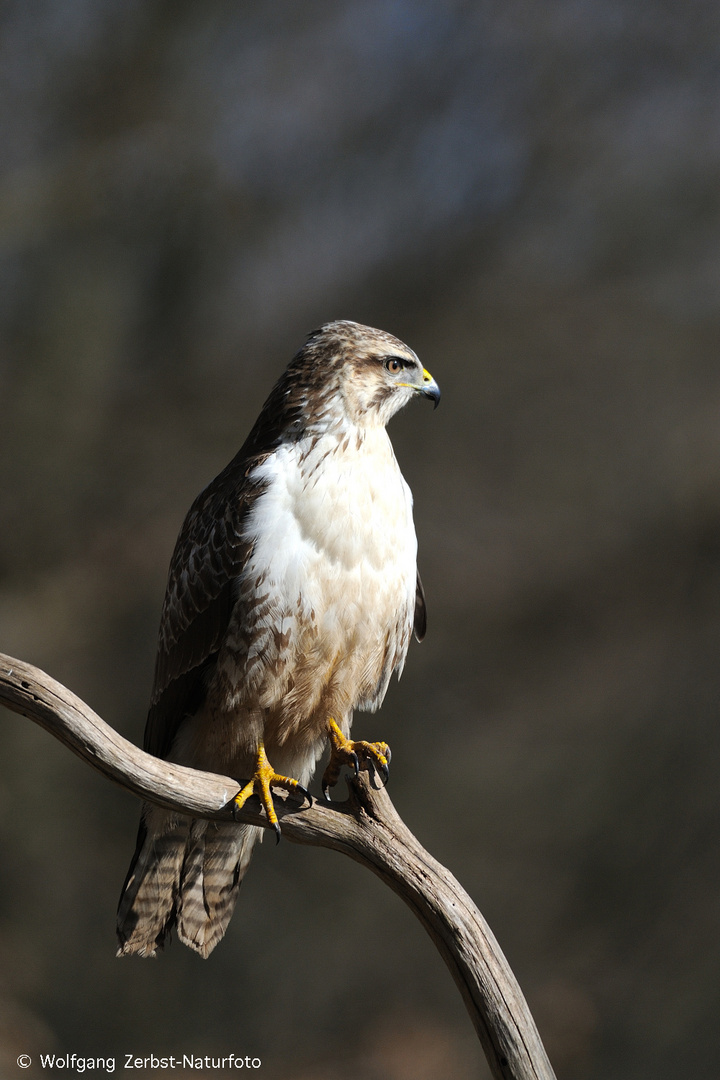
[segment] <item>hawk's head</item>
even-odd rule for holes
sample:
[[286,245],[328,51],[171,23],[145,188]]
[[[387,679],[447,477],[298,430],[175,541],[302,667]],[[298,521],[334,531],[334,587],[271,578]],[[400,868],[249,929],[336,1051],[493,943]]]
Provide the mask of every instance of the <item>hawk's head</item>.
[[350,321],[337,321],[326,324],[311,334],[306,344],[293,361],[307,386],[317,394],[316,405],[326,409],[341,409],[352,423],[362,426],[382,426],[416,394],[432,399],[437,406],[441,392],[434,379],[422,366],[415,353],[398,339],[385,332]]
[[311,334],[303,347],[295,356],[269,396],[239,456],[267,452],[283,441],[301,439],[307,435],[350,423],[362,427],[381,427],[416,394],[426,397],[438,404],[441,391],[432,376],[423,368],[414,352],[392,335],[351,321],[338,321],[325,324]]

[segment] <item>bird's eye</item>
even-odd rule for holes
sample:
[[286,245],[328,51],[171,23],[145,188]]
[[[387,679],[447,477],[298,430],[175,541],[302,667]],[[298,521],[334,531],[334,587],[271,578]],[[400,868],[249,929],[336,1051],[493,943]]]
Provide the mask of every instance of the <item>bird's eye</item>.
[[388,372],[392,374],[397,374],[403,369],[404,365],[400,359],[396,357],[388,357],[385,361],[385,367]]

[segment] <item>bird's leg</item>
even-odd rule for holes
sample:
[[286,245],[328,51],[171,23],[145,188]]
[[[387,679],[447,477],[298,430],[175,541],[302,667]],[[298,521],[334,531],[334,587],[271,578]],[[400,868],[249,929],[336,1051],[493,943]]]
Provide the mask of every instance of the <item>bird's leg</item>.
[[235,807],[239,809],[243,807],[250,796],[254,794],[258,796],[268,819],[276,834],[279,843],[281,832],[279,822],[274,808],[271,790],[272,786],[280,787],[290,792],[298,793],[312,805],[312,798],[304,786],[294,779],[277,774],[269,763],[263,742],[260,742],[258,750],[255,771],[251,779],[234,798]]
[[353,767],[356,777],[359,773],[360,759],[371,761],[387,784],[391,754],[390,749],[385,742],[354,741],[347,739],[334,719],[329,718],[328,731],[331,750],[330,759],[322,778],[322,789],[325,799],[329,801],[328,789],[337,783],[342,766],[349,765]]

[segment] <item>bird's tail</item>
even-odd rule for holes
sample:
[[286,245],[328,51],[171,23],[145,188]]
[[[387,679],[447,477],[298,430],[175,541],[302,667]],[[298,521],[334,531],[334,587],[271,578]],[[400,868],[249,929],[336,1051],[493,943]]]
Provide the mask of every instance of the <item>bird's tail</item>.
[[122,891],[117,914],[118,956],[136,953],[142,956],[155,956],[174,926],[182,942],[206,958],[224,935],[235,905],[241,881],[250,861],[253,847],[263,830],[257,827],[187,818],[146,805],[141,819],[136,850]]

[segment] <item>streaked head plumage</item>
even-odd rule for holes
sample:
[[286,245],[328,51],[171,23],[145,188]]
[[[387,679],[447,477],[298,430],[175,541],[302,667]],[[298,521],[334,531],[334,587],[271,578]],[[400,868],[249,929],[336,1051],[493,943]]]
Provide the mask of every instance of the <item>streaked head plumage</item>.
[[311,333],[305,345],[294,358],[290,368],[297,367],[309,389],[313,389],[326,405],[333,401],[335,408],[344,410],[347,419],[359,426],[385,426],[391,417],[418,393],[437,402],[440,396],[437,384],[423,368],[416,354],[398,338],[384,331],[346,320],[327,323]]

